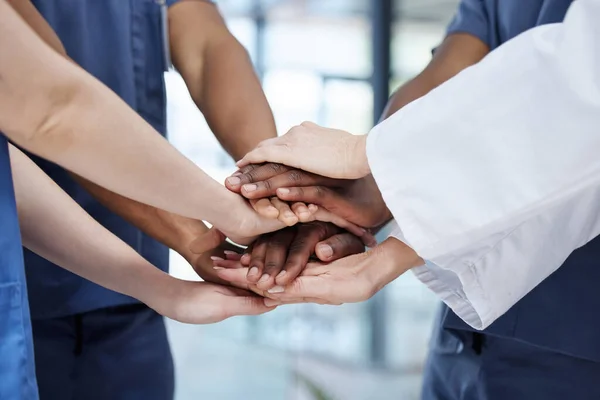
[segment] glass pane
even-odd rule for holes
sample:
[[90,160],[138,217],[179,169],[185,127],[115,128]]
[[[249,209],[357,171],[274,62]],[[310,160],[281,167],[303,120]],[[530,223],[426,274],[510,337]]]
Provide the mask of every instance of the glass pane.
[[348,81],[331,79],[326,81],[323,94],[324,110],[324,117],[322,124],[329,127],[345,130],[357,134],[365,134],[371,129],[373,122],[373,91],[370,83],[361,81]]
[[370,56],[369,27],[367,22],[361,18],[336,19],[298,18],[292,18],[284,20],[270,20],[266,28],[266,58],[265,63],[267,68],[280,69],[305,69],[323,74],[356,77],[368,77],[371,72]]
[[284,70],[268,69],[264,76],[264,81],[263,85],[265,93],[273,111],[278,131],[281,135],[293,126],[307,120],[316,121],[319,119],[319,106],[323,88],[322,80],[320,76],[312,71],[290,70]]

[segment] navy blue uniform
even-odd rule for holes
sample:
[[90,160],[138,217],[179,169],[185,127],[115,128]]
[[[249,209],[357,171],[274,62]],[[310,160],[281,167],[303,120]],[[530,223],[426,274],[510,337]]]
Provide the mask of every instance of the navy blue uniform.
[[[520,301],[515,306],[483,332],[475,332],[446,307],[442,308],[432,338],[432,346],[424,375],[423,400],[557,400],[570,399],[585,400],[600,399],[600,321],[599,317],[600,297],[597,286],[600,281],[600,238],[596,238],[572,254],[559,269]],[[468,33],[480,39],[493,50],[524,31],[539,25],[562,22],[572,0],[463,0],[454,19],[449,26],[448,33]]]
[[21,245],[21,238],[18,221],[6,138],[0,132],[0,399],[14,399],[33,400],[38,398],[35,374],[31,327],[23,262],[23,255]]
[[[29,290],[39,391],[42,399],[172,399],[174,390],[173,363],[162,317],[134,299],[103,288],[60,268],[30,252],[25,251],[25,265]],[[163,76],[166,66],[163,32],[163,12],[176,0],[33,0],[34,4],[57,33],[71,58],[114,91],[161,134],[166,135],[166,97]],[[168,249],[105,208],[73,180],[65,170],[51,163],[32,156],[35,162],[94,218],[158,268],[168,271]]]

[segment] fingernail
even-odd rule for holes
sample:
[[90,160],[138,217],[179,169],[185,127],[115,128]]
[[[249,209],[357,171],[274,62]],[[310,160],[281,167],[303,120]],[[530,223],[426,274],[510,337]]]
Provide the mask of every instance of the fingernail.
[[211,260],[216,261],[224,261],[224,259],[220,257],[212,256],[211,257],[210,256]]
[[296,216],[293,212],[289,211],[285,212],[285,217],[288,218],[296,218]]
[[285,195],[290,193],[290,190],[286,188],[280,188],[279,187],[278,192],[281,194]]
[[281,302],[276,300],[266,298],[265,300],[264,298],[264,303],[266,307],[273,307],[277,306],[281,304]]
[[252,192],[256,190],[257,189],[257,185],[253,184],[246,184],[245,186],[244,184],[242,188],[247,192]]
[[258,274],[258,268],[256,267],[252,267],[249,271],[248,276],[254,276]]
[[225,249],[224,254],[229,255],[237,255],[240,254],[234,251],[226,250]]
[[264,282],[268,280],[270,276],[268,275],[270,274],[263,274],[258,282]]
[[309,210],[314,213],[314,212],[318,211],[318,207],[315,205],[314,204],[310,204],[308,207]]
[[274,286],[274,287],[268,290],[267,292],[272,294],[281,293],[285,291],[285,288],[281,286]]
[[277,275],[276,279],[281,278],[284,276],[285,276],[285,275],[287,271],[284,270],[282,271]]
[[329,258],[333,256],[333,250],[331,246],[323,244],[321,244],[318,246],[318,250],[321,255],[326,258]]
[[226,268],[215,266],[214,265],[213,269],[218,271],[219,270],[223,270]]
[[228,178],[227,179],[227,183],[233,186],[237,186],[241,183],[241,179],[239,177],[233,176]]

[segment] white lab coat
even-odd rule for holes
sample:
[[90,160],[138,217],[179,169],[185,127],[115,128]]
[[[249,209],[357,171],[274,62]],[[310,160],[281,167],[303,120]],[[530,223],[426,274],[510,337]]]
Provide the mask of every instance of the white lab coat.
[[406,243],[430,263],[414,270],[416,276],[442,298],[465,322],[477,329],[484,329],[560,266],[572,251],[588,242],[600,233],[600,0],[576,0],[562,23],[537,27],[522,34],[492,52],[480,63],[467,69],[426,96],[408,105],[374,128],[368,136],[367,153],[371,170],[397,225],[392,235]]

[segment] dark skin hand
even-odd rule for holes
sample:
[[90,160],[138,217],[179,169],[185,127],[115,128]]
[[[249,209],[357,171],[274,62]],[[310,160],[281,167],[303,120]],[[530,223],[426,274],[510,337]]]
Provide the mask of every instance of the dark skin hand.
[[[272,196],[276,196],[280,199],[292,203],[299,202],[310,204],[313,209],[315,205],[323,208],[357,225],[368,228],[379,228],[393,218],[383,200],[372,175],[355,180],[331,179],[278,164],[269,163],[262,165],[248,165],[226,180],[225,185],[231,190],[242,195],[250,200],[267,199]],[[260,208],[255,206],[258,212],[262,212]]]
[[320,222],[312,222],[284,229],[280,231],[262,236],[253,243],[242,257],[230,253],[226,255],[226,259],[212,257],[218,276],[224,280],[229,281],[238,274],[233,270],[242,267],[249,267],[246,278],[250,289],[262,295],[266,295],[266,291],[277,292],[278,288],[284,287],[288,285],[301,274],[313,255],[323,262],[330,262],[354,254],[358,254],[364,252],[364,245],[361,239],[356,236],[345,231],[330,223]]

